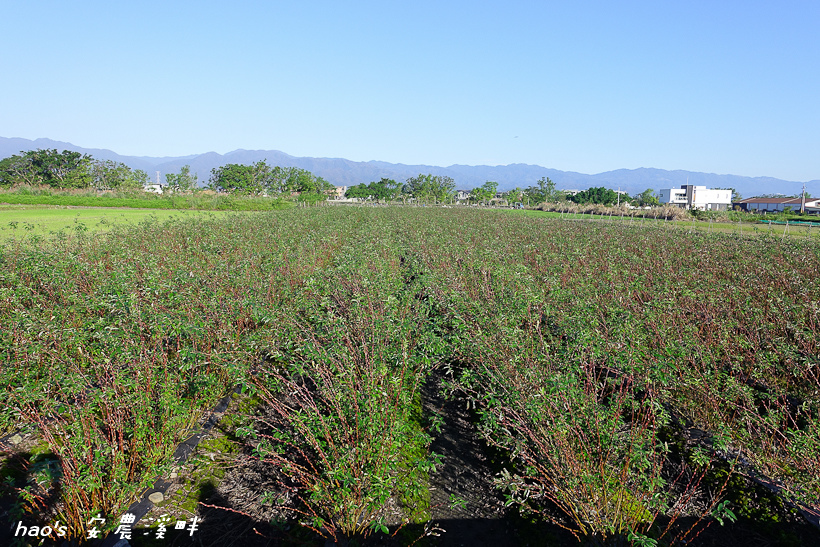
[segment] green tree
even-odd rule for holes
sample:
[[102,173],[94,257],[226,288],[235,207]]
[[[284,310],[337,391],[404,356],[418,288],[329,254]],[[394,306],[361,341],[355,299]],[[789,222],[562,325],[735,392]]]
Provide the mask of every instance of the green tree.
[[135,183],[138,183],[138,188],[144,188],[152,183],[149,175],[144,171],[140,169],[136,169],[132,171],[133,178]]
[[528,199],[534,204],[538,204],[546,202],[551,203],[556,202],[562,194],[556,190],[555,183],[548,177],[542,177],[537,182],[535,186],[528,187],[525,192]]
[[377,202],[381,200],[388,201],[397,197],[402,187],[394,179],[381,178],[380,181],[367,184],[362,183],[351,187],[346,191],[345,196],[349,198],[370,199],[375,199]]
[[525,191],[519,187],[507,192],[506,197],[509,202],[524,202]]
[[360,183],[360,184],[348,187],[347,191],[345,193],[345,198],[365,199],[369,199],[371,195],[368,185],[364,183]]
[[[0,160],[0,186],[9,187],[16,185],[34,185],[43,183],[42,178],[31,162],[29,158],[24,155],[15,155]],[[26,154],[22,151],[21,154]]]
[[213,169],[209,182],[208,188],[218,191],[222,190],[234,193],[253,195],[290,195],[299,194],[301,199],[312,201],[326,198],[326,194],[334,188],[332,184],[304,169],[293,167],[269,166],[264,159],[250,165],[238,164],[229,164]]
[[484,203],[484,195],[483,191],[481,187],[476,187],[471,190],[469,196],[469,200],[476,203]]
[[308,199],[306,195],[312,196],[309,200],[319,199],[320,196],[327,196],[325,195],[335,187],[321,177],[316,176],[307,170],[295,167],[281,167],[277,166],[272,169],[272,182],[270,186],[270,190],[275,193],[292,194],[299,194],[301,199]]
[[633,200],[640,206],[655,206],[659,205],[659,201],[657,196],[652,189],[647,189],[643,192],[633,196]]
[[480,187],[473,189],[470,194],[473,200],[480,203],[488,203],[496,197],[498,184],[493,181],[487,181]]
[[222,190],[234,193],[253,195],[260,195],[269,191],[274,179],[272,169],[263,161],[259,161],[251,165],[235,164],[229,164],[213,169],[209,181],[209,188],[216,191]]
[[294,171],[294,178],[296,185],[296,191],[302,195],[307,194],[317,196],[324,196],[334,188],[334,186],[321,177],[315,175],[309,171],[293,167]]
[[110,160],[92,160],[89,165],[90,186],[98,190],[134,190],[142,188],[147,184],[149,179],[147,173],[141,170],[134,170],[122,163]]
[[68,150],[59,152],[55,149],[40,149],[32,151],[25,151],[18,155],[0,161],[0,185],[9,186],[17,184],[38,185],[46,185],[56,188],[85,188],[91,184],[90,165],[92,161],[91,156]]
[[429,200],[444,201],[452,197],[455,193],[455,182],[451,177],[428,174],[419,174],[418,176],[409,178],[403,187],[402,192],[411,195],[417,199],[422,200]]
[[299,193],[309,187],[310,181],[312,174],[308,171],[295,167],[282,167],[276,166],[275,169],[277,183],[276,187],[279,187],[281,193]]
[[194,191],[198,186],[198,177],[196,173],[191,173],[189,165],[184,165],[181,168],[179,173],[175,174],[170,173],[166,175],[166,190],[172,193],[188,193]]
[[613,190],[602,187],[593,187],[569,197],[570,201],[580,204],[595,204],[612,205],[618,203],[625,203],[629,198],[620,197],[618,193]]
[[299,184],[299,172],[298,168],[290,167],[272,166],[269,171],[266,183],[266,187],[269,193],[274,195],[287,194],[298,192]]
[[371,185],[376,192],[377,198],[386,201],[393,200],[397,198],[401,190],[401,184],[394,180],[382,177],[380,181],[371,183]]
[[55,149],[45,150],[28,151],[26,155],[43,178],[43,183],[56,188],[86,188],[91,184],[89,169],[92,160],[91,156],[68,150],[59,152]]

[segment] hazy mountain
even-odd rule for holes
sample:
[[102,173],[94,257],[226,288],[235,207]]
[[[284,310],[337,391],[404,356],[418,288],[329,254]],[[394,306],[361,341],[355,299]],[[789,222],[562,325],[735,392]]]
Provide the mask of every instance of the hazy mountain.
[[[265,159],[269,164],[306,169],[336,185],[351,185],[378,180],[383,177],[403,181],[409,177],[427,173],[452,177],[460,189],[471,189],[489,180],[496,181],[500,190],[532,186],[542,177],[550,177],[559,189],[585,189],[596,185],[623,190],[633,194],[650,188],[656,190],[688,184],[703,185],[712,188],[735,188],[745,197],[769,193],[798,194],[804,183],[765,177],[747,177],[732,175],[722,175],[678,170],[672,171],[651,168],[621,169],[592,175],[551,169],[536,165],[516,164],[501,166],[482,166],[452,165],[447,167],[397,164],[379,161],[356,162],[340,158],[295,157],[276,150],[236,150],[223,155],[215,152],[179,157],[149,157],[123,156],[109,150],[84,148],[68,143],[46,139],[0,138],[0,158],[39,148],[67,149],[91,155],[96,158],[119,161],[135,169],[143,169],[155,180],[157,170],[162,181],[166,173],[176,173],[186,163],[198,175],[201,185],[207,183],[212,169],[231,163],[248,164]],[[807,182],[807,192],[820,195],[820,179]]]
[[32,140],[20,138],[8,138],[0,137],[0,159],[18,154],[22,151],[41,149],[71,150],[91,155],[95,158],[122,162],[134,169],[140,169],[150,172],[154,166],[174,160],[183,160],[198,157],[194,155],[180,158],[156,157],[123,156],[110,150],[104,149],[83,148],[69,143],[43,138]]

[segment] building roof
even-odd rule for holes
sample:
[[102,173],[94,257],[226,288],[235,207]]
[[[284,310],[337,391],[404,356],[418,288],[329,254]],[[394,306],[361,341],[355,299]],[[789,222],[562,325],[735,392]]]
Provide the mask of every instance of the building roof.
[[[738,203],[742,204],[753,203],[782,204],[800,204],[802,200],[800,197],[796,198],[776,198],[763,197],[759,198],[748,198],[740,200]],[[810,200],[807,198],[807,202]]]

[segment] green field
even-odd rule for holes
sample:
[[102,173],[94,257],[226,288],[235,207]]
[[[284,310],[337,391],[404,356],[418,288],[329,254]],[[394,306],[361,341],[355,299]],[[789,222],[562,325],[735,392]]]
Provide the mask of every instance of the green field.
[[[16,190],[7,191],[0,190],[0,204],[17,205],[43,205],[55,207],[91,207],[160,209],[175,210],[250,211],[266,211],[292,207],[294,203],[278,198],[257,197],[252,196],[217,194],[202,192],[195,193],[160,195],[144,192],[117,194],[100,194],[95,191],[71,191],[43,188],[32,190],[23,188]],[[317,196],[308,195],[309,201],[313,202]]]
[[[437,545],[436,529],[486,531],[499,522],[514,544],[623,545],[735,545],[735,538],[753,538],[760,545],[816,545],[817,531],[798,511],[820,506],[820,248],[817,239],[690,230],[669,222],[590,220],[494,210],[403,207],[308,207],[225,216],[177,212],[166,220],[150,216],[94,237],[33,238],[0,244],[0,434],[19,440],[1,448],[0,502],[29,527],[59,520],[79,542],[87,535],[92,515],[103,513],[112,531],[121,515],[161,477],[181,487],[158,500],[156,511],[185,519],[197,514],[221,547],[265,536],[282,545],[318,545],[326,538],[341,545]],[[221,399],[239,385],[243,388],[192,464],[183,467],[173,458],[176,448]],[[54,221],[74,225],[76,210]],[[220,528],[227,517],[238,519],[231,529]]]
[[211,212],[180,210],[154,209],[61,207],[39,205],[16,205],[0,204],[0,240],[30,236],[44,236],[61,232],[68,234],[82,232],[94,233],[109,230],[114,226],[125,224],[135,225],[147,220],[160,221],[176,218],[185,218],[206,215],[224,216],[225,212]]

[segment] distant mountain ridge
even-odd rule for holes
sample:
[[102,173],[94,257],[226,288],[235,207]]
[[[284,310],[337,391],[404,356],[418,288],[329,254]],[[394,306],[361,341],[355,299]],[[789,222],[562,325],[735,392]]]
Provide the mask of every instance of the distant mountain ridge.
[[[497,181],[500,190],[532,186],[542,177],[550,177],[559,189],[583,189],[598,186],[624,190],[632,194],[648,189],[674,188],[687,183],[716,188],[734,188],[745,197],[771,193],[794,195],[801,191],[803,183],[767,177],[748,177],[733,175],[722,175],[681,170],[669,171],[655,168],[621,169],[592,175],[525,164],[513,164],[501,166],[486,166],[452,165],[447,167],[397,164],[380,161],[356,162],[341,158],[294,157],[277,150],[234,150],[223,155],[215,152],[178,157],[158,157],[124,156],[107,149],[92,149],[80,147],[70,143],[41,138],[35,140],[0,137],[0,159],[25,151],[43,148],[75,151],[91,155],[96,158],[121,162],[134,169],[143,169],[154,179],[158,170],[162,182],[166,173],[176,173],[184,165],[189,165],[203,184],[207,183],[212,169],[231,163],[246,164],[264,160],[273,165],[306,169],[338,186],[347,186],[374,181],[384,177],[400,181],[424,173],[453,177],[458,189],[470,189],[481,185],[488,180]],[[820,180],[806,181],[807,191],[820,195]]]

